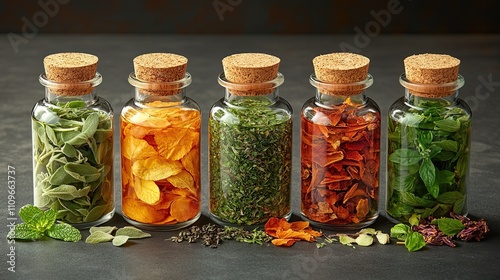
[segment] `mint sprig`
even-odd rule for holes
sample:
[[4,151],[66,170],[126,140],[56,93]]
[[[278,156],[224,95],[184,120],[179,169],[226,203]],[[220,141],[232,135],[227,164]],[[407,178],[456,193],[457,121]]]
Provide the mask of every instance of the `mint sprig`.
[[8,233],[7,238],[11,239],[32,240],[39,240],[46,236],[55,239],[72,242],[76,242],[82,239],[80,231],[72,226],[68,224],[60,222],[56,222],[56,217],[57,213],[55,210],[51,209],[44,211],[35,206],[29,204],[20,208],[19,213],[20,218],[23,220],[23,223],[18,224]]
[[422,234],[418,232],[412,230],[410,226],[401,223],[392,227],[390,231],[390,236],[399,240],[404,244],[408,251],[412,252],[417,251],[423,248],[426,244],[425,240]]

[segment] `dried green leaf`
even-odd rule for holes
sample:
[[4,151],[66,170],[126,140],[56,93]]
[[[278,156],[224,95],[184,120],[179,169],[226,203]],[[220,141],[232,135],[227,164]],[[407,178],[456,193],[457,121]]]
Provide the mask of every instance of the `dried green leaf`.
[[379,243],[380,244],[384,245],[390,243],[390,238],[389,234],[381,232],[378,232],[376,235],[376,237]]
[[367,234],[360,234],[356,237],[355,241],[358,245],[363,246],[369,246],[373,244],[373,237]]
[[47,191],[42,194],[44,196],[48,196],[53,198],[57,198],[65,200],[73,200],[86,196],[90,191],[90,187],[86,187],[81,189],[77,189],[75,186],[71,185],[63,185],[65,184],[58,186]]
[[356,239],[353,238],[347,235],[343,234],[342,234],[340,235],[339,236],[339,242],[344,245],[352,245],[352,243],[356,243]]
[[131,239],[139,239],[144,238],[151,237],[151,234],[144,232],[141,230],[137,228],[130,226],[125,226],[125,227],[118,229],[116,233],[116,236],[121,235],[127,236]]
[[86,238],[85,242],[90,244],[94,244],[112,241],[114,238],[114,236],[106,232],[102,231],[97,231],[92,233]]
[[361,229],[358,233],[358,234],[362,234],[375,235],[377,232],[378,231],[373,228],[363,228],[365,229]]
[[118,235],[113,238],[112,242],[114,246],[121,246],[125,244],[129,239],[129,236],[122,235]]
[[97,232],[104,232],[110,234],[112,234],[118,228],[115,226],[100,226],[98,227],[91,227],[89,230],[89,231],[91,234]]

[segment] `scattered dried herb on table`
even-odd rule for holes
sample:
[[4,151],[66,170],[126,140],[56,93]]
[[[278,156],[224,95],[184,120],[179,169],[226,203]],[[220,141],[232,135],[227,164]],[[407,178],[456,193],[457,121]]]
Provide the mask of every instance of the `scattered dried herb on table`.
[[380,153],[380,115],[376,112],[368,112],[364,114],[359,114],[358,105],[350,104],[348,99],[344,104],[338,106],[334,109],[318,107],[313,108],[313,117],[301,115],[301,210],[306,217],[314,221],[335,225],[352,224],[359,223],[377,213],[378,205],[378,200]]
[[264,98],[245,98],[232,101],[226,110],[219,109],[213,112],[209,120],[210,202],[210,212],[219,219],[228,223],[247,225],[264,223],[271,217],[282,217],[290,212],[291,155],[292,139],[292,122],[290,114],[283,110],[270,108],[271,102]]
[[410,108],[405,114],[389,118],[388,129],[388,191],[387,212],[390,217],[406,223],[413,214],[417,214],[424,218],[431,216],[439,217],[448,215],[450,212],[461,213],[465,212],[466,196],[466,184],[469,158],[470,130],[471,125],[470,116],[463,110],[459,108],[449,108],[440,102],[434,101],[426,101],[418,105],[423,109]]
[[112,116],[104,112],[87,107],[84,101],[78,100],[65,103],[57,103],[46,108],[36,107],[32,121],[34,156],[34,179],[35,183],[34,204],[43,209],[51,208],[57,211],[57,219],[69,223],[85,223],[95,221],[114,209],[113,172],[113,141]]
[[199,161],[200,149],[200,136],[201,116],[200,111],[175,107],[167,107],[164,102],[156,101],[148,104],[149,108],[138,110],[131,108],[124,110],[121,120],[122,206],[123,213],[129,218],[142,223],[164,225],[174,224],[187,221],[196,217],[200,212],[200,201],[201,197],[200,186],[200,165]]
[[213,248],[217,248],[224,240],[235,240],[239,242],[249,243],[262,245],[264,243],[270,242],[272,238],[263,231],[258,228],[254,228],[253,230],[249,231],[242,228],[232,227],[227,226],[223,227],[213,224],[206,224],[200,227],[198,226],[192,226],[187,229],[180,231],[178,235],[170,238],[172,242],[180,243],[185,241],[190,243],[194,243],[201,239],[202,245]]

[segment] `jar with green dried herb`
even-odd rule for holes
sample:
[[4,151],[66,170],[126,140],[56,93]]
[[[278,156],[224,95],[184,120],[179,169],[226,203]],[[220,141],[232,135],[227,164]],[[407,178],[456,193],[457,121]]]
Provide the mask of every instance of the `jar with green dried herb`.
[[289,103],[278,95],[278,87],[284,82],[284,77],[278,70],[280,59],[274,56],[258,53],[243,53],[229,56],[223,59],[224,73],[219,75],[218,81],[225,89],[225,96],[213,105],[209,117],[209,182],[210,212],[214,220],[220,224],[239,225],[252,225],[265,223],[270,217],[289,218],[291,214],[290,203],[292,131],[292,109]]
[[45,73],[40,75],[39,80],[45,88],[45,98],[37,102],[32,111],[33,161],[34,187],[34,205],[43,209],[51,208],[57,211],[57,220],[71,224],[80,229],[102,224],[113,217],[115,209],[114,203],[113,170],[113,110],[107,101],[97,95],[96,88],[102,81],[102,76],[96,71],[98,59],[95,55],[80,53],[57,53],[44,58]]
[[460,61],[448,55],[432,54],[413,55],[405,59],[405,74],[401,75],[400,82],[405,88],[405,96],[399,99],[390,107],[388,123],[388,158],[386,211],[391,221],[408,223],[410,218],[415,215],[421,218],[447,216],[451,213],[467,214],[467,184],[469,164],[471,124],[472,113],[468,105],[458,97],[458,91],[464,84],[464,78],[458,74]]

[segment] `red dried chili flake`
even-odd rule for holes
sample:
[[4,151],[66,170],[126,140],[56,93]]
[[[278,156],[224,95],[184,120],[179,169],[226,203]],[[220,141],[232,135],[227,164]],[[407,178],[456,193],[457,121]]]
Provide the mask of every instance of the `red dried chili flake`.
[[301,121],[301,210],[309,219],[323,223],[327,223],[336,225],[362,222],[373,213],[377,211],[378,198],[380,155],[380,117],[378,113],[356,114],[356,104],[343,104],[338,111],[319,107],[311,121],[303,115]]

